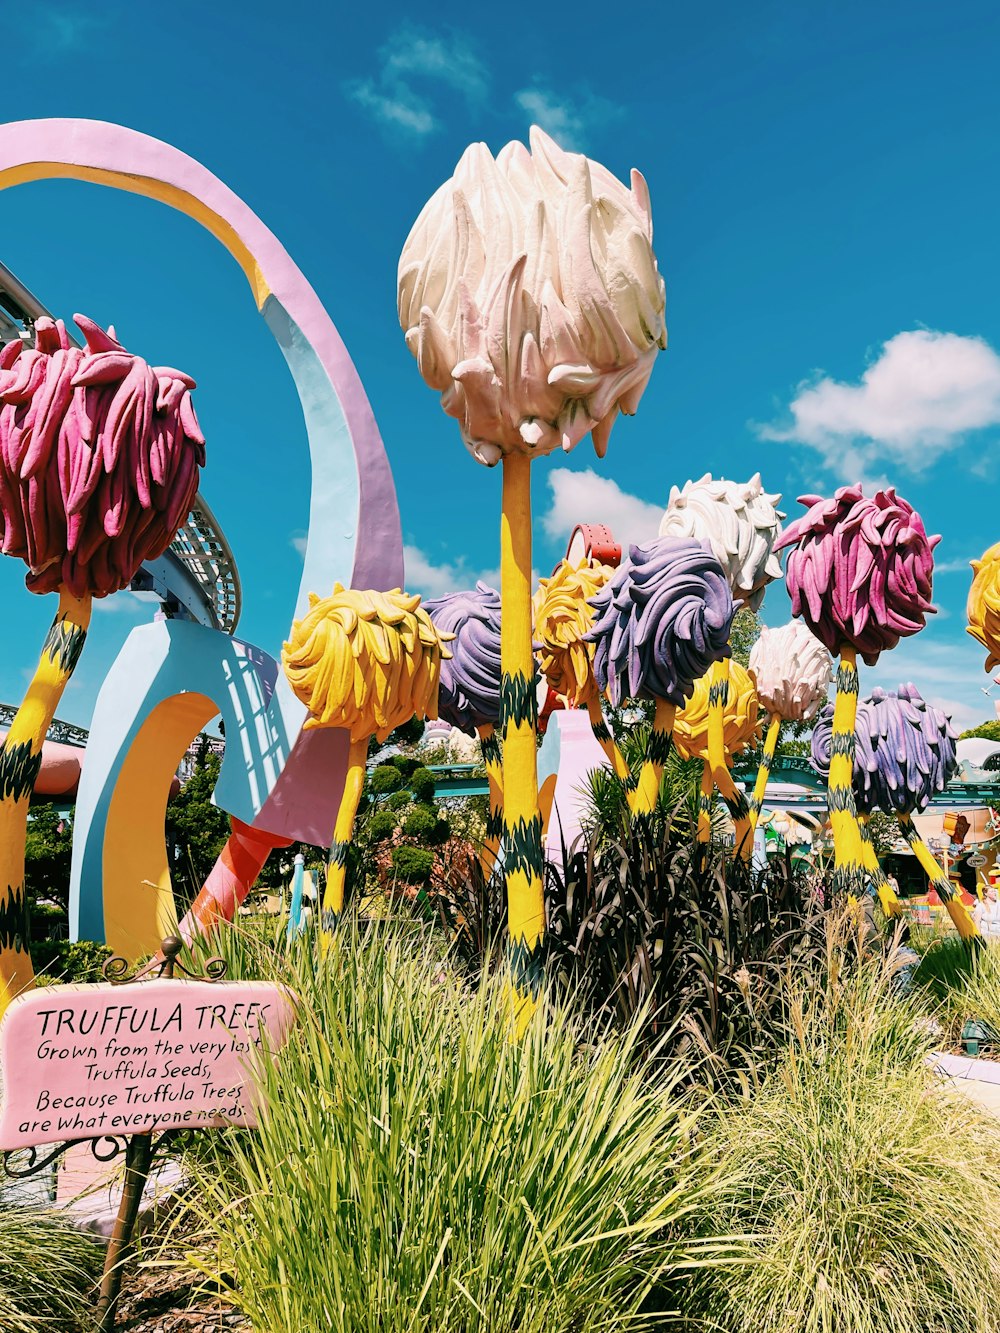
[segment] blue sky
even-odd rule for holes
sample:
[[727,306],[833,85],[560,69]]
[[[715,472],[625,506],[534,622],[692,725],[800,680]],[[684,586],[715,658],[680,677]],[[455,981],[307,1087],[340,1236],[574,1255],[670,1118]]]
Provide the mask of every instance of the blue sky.
[[[365,381],[397,477],[412,589],[436,593],[496,569],[500,476],[472,461],[405,349],[395,315],[395,264],[412,220],[473,138],[498,148],[535,122],[623,175],[637,165],[651,184],[658,259],[667,283],[669,340],[635,419],[618,423],[603,463],[585,442],[568,458],[543,459],[533,468],[537,568],[553,565],[576,519],[607,520],[625,537],[647,537],[672,485],[707,471],[739,479],[757,470],[794,515],[796,495],[857,479],[891,479],[942,537],[935,593],[942,612],[927,631],[885,658],[862,683],[912,681],[965,725],[993,714],[979,648],[963,632],[969,560],[1000,535],[993,462],[1000,433],[1000,303],[997,55],[1000,13],[991,3],[665,4],[620,12],[604,6],[441,6],[419,24],[408,7],[244,3],[4,6],[6,117],[76,115],[117,121],[171,141],[204,162],[249,202],[282,240],[327,305]],[[246,598],[240,634],[274,653],[280,648],[301,564],[295,541],[305,522],[308,471],[299,409],[290,381],[235,264],[198,226],[153,203],[89,186],[51,182],[0,193],[0,257],[53,309],[112,322],[133,351],[192,372],[210,456],[202,486],[237,554]],[[0,700],[18,701],[55,603],[24,592],[20,562],[0,560]],[[86,724],[103,676],[127,633],[150,609],[126,593],[101,610],[60,714]],[[787,619],[788,599],[779,586],[764,603],[768,622]]]

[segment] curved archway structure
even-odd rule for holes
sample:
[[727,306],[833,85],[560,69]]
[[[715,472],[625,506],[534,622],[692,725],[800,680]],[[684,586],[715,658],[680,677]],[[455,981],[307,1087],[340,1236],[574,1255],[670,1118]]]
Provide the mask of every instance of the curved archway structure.
[[[260,312],[281,349],[296,384],[306,424],[312,468],[309,532],[301,583],[289,620],[305,611],[309,591],[326,592],[334,583],[383,589],[403,584],[402,540],[393,478],[372,411],[352,361],[324,306],[277,239],[242,200],[201,164],[168,144],[121,126],[85,120],[56,119],[0,124],[0,190],[29,182],[62,178],[94,183],[154,198],[198,221],[226,247],[244,270]],[[133,633],[98,700],[78,805],[71,888],[74,938],[103,938],[105,872],[121,849],[113,846],[124,826],[116,812],[136,805],[117,790],[135,770],[128,749],[140,742],[149,809],[144,811],[122,863],[122,883],[106,884],[115,922],[128,913],[129,894],[141,895],[144,880],[158,885],[163,863],[164,774],[189,741],[192,718],[220,699],[212,691],[203,703],[168,704],[173,696],[201,692],[195,681],[233,669],[234,653],[254,651],[216,631],[201,629],[202,639],[181,646],[173,621],[164,641],[171,652],[169,693],[164,684],[157,625]],[[261,710],[227,724],[227,760],[215,794],[221,807],[246,823],[283,837],[328,841],[343,783],[338,734],[300,733],[305,712],[278,674]],[[166,920],[162,900],[154,913],[136,909],[146,926],[113,926],[122,953],[132,957],[149,947],[148,931]],[[124,718],[120,686],[129,661],[138,695],[134,716]],[[229,757],[230,750],[243,756],[239,766]],[[324,770],[325,783],[316,783],[318,766]]]

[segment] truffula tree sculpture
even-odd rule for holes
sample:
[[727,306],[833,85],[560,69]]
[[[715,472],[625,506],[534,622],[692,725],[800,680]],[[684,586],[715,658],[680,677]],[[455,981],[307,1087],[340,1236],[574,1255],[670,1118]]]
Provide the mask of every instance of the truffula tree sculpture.
[[441,633],[450,637],[450,656],[442,661],[438,699],[438,717],[468,734],[478,733],[489,785],[489,815],[482,864],[487,874],[493,869],[502,832],[502,795],[501,746],[497,728],[500,710],[501,652],[501,606],[499,592],[479,581],[475,589],[456,592],[426,601],[423,607]]
[[396,589],[388,593],[343,588],[339,583],[329,597],[310,596],[310,608],[303,620],[293,622],[290,639],[284,646],[281,661],[292,690],[311,714],[304,727],[337,727],[349,731],[350,747],[345,787],[334,830],[321,921],[323,945],[327,945],[343,911],[348,852],[365,777],[368,741],[373,735],[382,740],[414,716],[436,718],[441,662],[449,654],[444,644],[451,637],[440,632],[420,604],[420,598]]
[[75,321],[86,339],[83,349],[72,345],[62,322],[38,320],[33,350],[16,340],[0,349],[0,550],[28,564],[27,588],[34,593],[58,593],[59,604],[31,684],[0,750],[0,1011],[34,979],[27,947],[23,877],[28,807],[47,729],[82,650],[90,620],[92,601],[128,587],[143,561],[161,556],[190,510],[206,453],[190,395],[195,381],[178,371],[148,365],[90,320],[78,315]]
[[[957,770],[956,735],[946,714],[925,702],[913,684],[901,684],[895,693],[876,688],[859,704],[855,728],[856,742],[853,771],[853,789],[858,812],[864,820],[874,811],[895,812],[904,834],[918,860],[947,909],[962,938],[970,938],[978,933],[971,917],[913,824],[912,815],[923,810],[936,793],[943,791]],[[833,751],[833,710],[828,706],[822,711],[812,734],[812,764],[822,776],[828,775]],[[883,874],[870,840],[865,841],[865,862],[888,916],[898,915],[902,907]]]
[[989,547],[980,560],[971,562],[974,576],[967,603],[967,631],[988,651],[984,669],[988,672],[1000,664],[1000,542]]
[[[713,787],[719,787],[734,823],[735,844],[738,849],[753,839],[745,802],[733,798],[735,789],[728,771],[734,757],[743,749],[757,740],[759,735],[759,702],[753,679],[739,662],[731,662],[724,703],[718,710],[710,672],[699,679],[689,700],[675,716],[673,736],[675,748],[682,759],[700,758],[705,762],[699,801],[699,826],[707,820],[710,828]],[[711,730],[716,713],[722,716],[723,745],[728,781],[719,782],[718,775],[708,761],[712,739]]]
[[[774,550],[783,515],[775,508],[781,496],[765,493],[758,473],[746,483],[736,483],[706,475],[696,482],[688,481],[682,490],[673,486],[660,526],[660,536],[688,537],[707,543],[727,574],[735,605],[756,611],[761,604],[767,584],[781,575],[780,561]],[[745,856],[751,855],[752,839],[745,836],[749,829],[744,798],[731,779],[726,759],[722,718],[729,676],[729,657],[712,667],[707,764],[714,780],[734,814],[742,840],[738,837],[737,848]],[[711,829],[710,806],[699,815],[699,836],[706,841]]]
[[783,723],[799,724],[812,720],[826,702],[833,677],[832,659],[827,649],[800,621],[793,620],[778,628],[763,627],[749,654],[749,671],[754,680],[759,700],[769,719],[764,748],[750,805],[751,829],[755,828],[762,806],[772,763]]
[[864,855],[852,784],[858,692],[857,654],[873,667],[882,652],[923,628],[931,606],[933,548],[941,538],[928,536],[917,512],[890,487],[865,498],[860,484],[838,489],[831,500],[813,496],[799,497],[808,512],[788,527],[776,546],[790,548],[786,563],[786,578],[794,615],[800,616],[832,654],[839,654],[828,797],[835,852],[834,888],[851,895],[859,891]]
[[427,383],[441,394],[443,410],[458,420],[464,443],[479,463],[503,466],[501,541],[502,650],[501,729],[509,925],[515,978],[523,995],[534,990],[538,979],[538,948],[544,929],[541,822],[538,805],[536,753],[537,701],[532,687],[530,462],[537,456],[572,448],[590,431],[602,457],[618,412],[635,413],[659,348],[666,345],[664,286],[653,255],[650,201],[644,179],[633,171],[630,191],[600,164],[562,150],[538,128],[531,128],[530,152],[520,143],[507,144],[495,161],[484,144],[470,146],[449,179],[426,204],[403,247],[398,273],[398,310],[407,343]]
[[581,707],[587,710],[593,732],[619,779],[630,782],[629,771],[603,717],[600,693],[593,670],[595,644],[586,638],[593,626],[595,612],[591,601],[614,574],[613,568],[595,561],[586,560],[577,565],[563,559],[550,578],[541,578],[534,600],[534,629],[539,667],[551,689],[572,709]]
[[634,817],[648,816],[655,808],[664,766],[669,752],[676,710],[691,696],[697,681],[730,652],[729,636],[735,608],[724,570],[707,547],[696,541],[668,537],[630,548],[629,556],[592,600],[595,622],[585,639],[595,644],[594,671],[598,686],[616,707],[630,699],[655,700],[654,722],[633,805]]

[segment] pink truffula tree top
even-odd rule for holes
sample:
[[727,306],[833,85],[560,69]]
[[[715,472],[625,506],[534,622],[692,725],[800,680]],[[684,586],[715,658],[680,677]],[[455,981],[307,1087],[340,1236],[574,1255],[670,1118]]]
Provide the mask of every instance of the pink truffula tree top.
[[192,505],[206,448],[190,396],[195,380],[176,370],[148,365],[88,318],[74,317],[87,342],[84,349],[72,346],[62,321],[38,320],[34,350],[12,340],[0,352],[0,550],[28,563],[28,589],[42,594],[64,588],[77,597],[109,595],[127,586],[144,560],[155,559],[166,550]]
[[935,610],[931,603],[933,551],[941,536],[928,536],[918,513],[890,487],[865,498],[860,484],[839,488],[831,500],[811,495],[799,497],[808,512],[788,526],[776,544],[776,549],[791,548],[786,563],[786,578],[794,615],[800,616],[832,653],[838,653],[845,644],[855,648],[869,666],[875,665],[881,652],[925,627],[925,616]]

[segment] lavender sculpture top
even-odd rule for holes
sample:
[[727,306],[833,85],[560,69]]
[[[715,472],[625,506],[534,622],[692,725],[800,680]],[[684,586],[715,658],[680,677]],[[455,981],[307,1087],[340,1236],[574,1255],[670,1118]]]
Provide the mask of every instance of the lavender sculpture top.
[[[913,684],[901,684],[895,693],[876,688],[857,708],[854,790],[859,813],[880,810],[909,814],[923,810],[934,794],[943,790],[957,769],[956,734],[947,715],[925,702]],[[828,777],[831,752],[833,708],[830,704],[820,713],[812,737],[811,765],[824,777]]]
[[452,656],[442,662],[438,707],[438,717],[467,732],[485,726],[497,724],[499,719],[500,661],[500,596],[496,590],[479,581],[474,590],[463,590],[426,601],[423,605],[437,628],[456,636],[449,646]]
[[728,640],[735,608],[727,577],[709,547],[691,539],[663,537],[630,549],[629,556],[590,603],[595,609],[595,624],[585,638],[596,645],[594,669],[599,688],[617,705],[629,698],[655,698],[682,706],[693,690],[694,684],[715,662],[730,656]]

